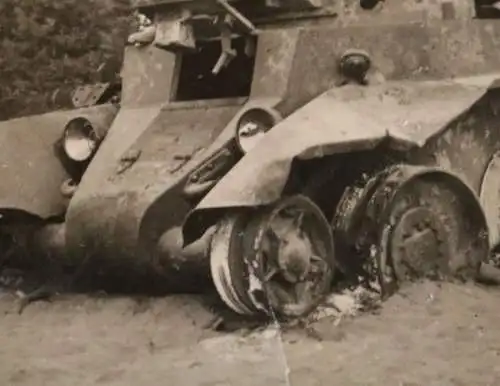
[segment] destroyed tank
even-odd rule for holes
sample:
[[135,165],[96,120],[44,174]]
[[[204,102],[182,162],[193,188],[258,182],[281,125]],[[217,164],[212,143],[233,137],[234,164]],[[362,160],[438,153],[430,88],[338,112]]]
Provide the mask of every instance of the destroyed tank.
[[1,123],[0,199],[3,252],[20,260],[27,254],[42,254],[72,267],[90,262],[96,271],[106,271],[124,284],[127,271],[149,278],[147,282],[181,292],[200,285],[204,279],[211,280],[224,303],[235,312],[249,315],[302,316],[313,310],[338,283],[377,280],[383,296],[390,296],[403,282],[424,276],[472,278],[499,242],[500,174],[499,88],[500,48],[496,5],[464,0],[376,1],[332,0],[193,1],[181,0],[133,0],[133,7],[150,21],[129,37],[121,73],[121,98],[118,104],[105,97],[111,86],[104,84],[80,88],[73,98],[77,109],[18,119]]

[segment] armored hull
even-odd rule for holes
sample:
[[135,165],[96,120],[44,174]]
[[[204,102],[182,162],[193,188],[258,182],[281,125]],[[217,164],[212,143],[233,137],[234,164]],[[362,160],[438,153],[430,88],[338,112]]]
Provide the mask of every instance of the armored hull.
[[[252,8],[246,1],[218,1],[210,5],[195,2],[147,0],[134,5],[152,18],[151,23],[129,39],[122,71],[122,97],[118,111],[106,105],[7,123],[27,127],[38,121],[44,140],[21,141],[22,129],[7,141],[32,148],[24,164],[17,162],[17,154],[2,151],[5,177],[22,192],[17,195],[3,185],[0,201],[5,213],[27,213],[34,221],[33,248],[50,251],[72,263],[92,258],[100,269],[107,267],[119,276],[127,270],[159,276],[174,287],[182,287],[190,278],[211,277],[222,300],[237,313],[299,316],[312,310],[338,280],[358,281],[376,277],[383,295],[391,295],[403,281],[424,275],[474,277],[499,241],[497,172],[499,136],[495,128],[500,104],[495,72],[500,66],[499,44],[494,38],[500,30],[497,21],[475,19],[473,6],[449,1],[446,6],[424,1],[414,6],[382,4],[370,10],[358,2],[296,1],[284,4],[266,1]],[[48,149],[66,139],[92,144],[83,127],[70,130],[70,115],[102,127],[94,150],[83,160],[51,153]],[[59,186],[69,177],[76,181],[69,194],[61,194]],[[45,187],[32,163],[44,168],[50,188]],[[17,228],[6,216],[4,229]]]

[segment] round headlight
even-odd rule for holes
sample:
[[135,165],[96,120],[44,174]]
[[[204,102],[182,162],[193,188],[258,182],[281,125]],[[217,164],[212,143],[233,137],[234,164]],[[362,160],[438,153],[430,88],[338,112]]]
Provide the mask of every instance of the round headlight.
[[236,132],[236,139],[238,146],[243,153],[248,153],[261,140],[264,135],[282,119],[281,115],[275,109],[253,108],[244,113],[238,121]]
[[63,145],[64,150],[67,156],[71,159],[78,162],[86,161],[92,157],[98,145],[98,140],[97,135],[92,125],[87,119],[79,117],[71,120],[66,126],[64,134]]

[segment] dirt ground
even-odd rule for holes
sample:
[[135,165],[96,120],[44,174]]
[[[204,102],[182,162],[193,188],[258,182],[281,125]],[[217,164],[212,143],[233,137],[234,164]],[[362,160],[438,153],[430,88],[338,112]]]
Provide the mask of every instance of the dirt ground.
[[324,385],[385,385],[389,386],[438,385],[500,385],[500,291],[469,285],[422,283],[408,288],[387,301],[377,314],[366,314],[343,320],[336,326],[333,320],[325,317],[314,324],[315,335],[300,329],[281,331],[271,327],[252,332],[220,333],[205,328],[213,317],[198,298],[191,296],[175,296],[161,299],[93,298],[82,296],[63,297],[50,303],[39,302],[29,305],[21,315],[17,315],[17,300],[7,293],[0,298],[0,385],[52,385],[56,386],[103,385],[194,385],[199,386],[296,385],[301,386]]

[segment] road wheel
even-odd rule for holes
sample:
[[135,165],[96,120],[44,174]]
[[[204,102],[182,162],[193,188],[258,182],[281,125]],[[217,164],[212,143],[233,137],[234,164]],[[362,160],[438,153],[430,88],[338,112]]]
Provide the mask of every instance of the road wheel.
[[445,279],[459,276],[465,279],[474,279],[482,262],[488,260],[489,244],[486,219],[480,204],[474,192],[457,176],[445,170],[434,168],[398,165],[387,169],[365,182],[361,188],[350,189],[339,205],[337,212],[336,234],[340,233],[359,249],[364,250],[364,256],[373,262],[384,296],[388,296],[395,292],[401,283],[424,277]]
[[319,208],[308,198],[301,196],[294,196],[283,199],[272,207],[261,210],[231,215],[221,222],[212,240],[211,251],[211,272],[217,291],[224,302],[237,313],[250,315],[263,314],[280,318],[302,317],[313,310],[329,291],[335,266],[333,242],[329,224]]

